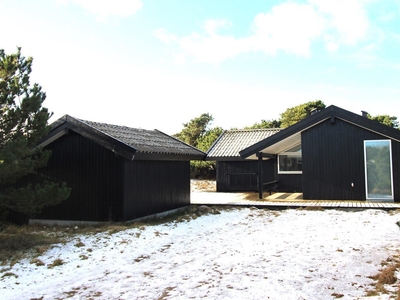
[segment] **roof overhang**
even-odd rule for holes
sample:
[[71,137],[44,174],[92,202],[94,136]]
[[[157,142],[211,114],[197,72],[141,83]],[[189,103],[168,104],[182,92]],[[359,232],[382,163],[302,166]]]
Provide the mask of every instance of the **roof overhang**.
[[[40,141],[37,147],[44,147],[52,143],[63,136],[68,134],[71,131],[76,133],[94,142],[120,156],[128,160],[154,160],[177,161],[204,160],[206,153],[197,149],[196,149],[196,153],[167,153],[159,152],[155,153],[142,151],[138,151],[136,148],[112,136],[107,133],[97,129],[88,124],[68,115],[65,115],[50,125],[51,129],[49,133]],[[189,145],[186,146],[190,147],[195,148]]]
[[301,132],[298,132],[288,137],[262,149],[256,153],[253,154],[245,158],[248,159],[257,159],[261,155],[260,154],[264,157],[269,158],[274,155],[276,155],[285,151],[301,143]]
[[56,140],[69,133],[70,130],[77,133],[102,146],[118,155],[123,157],[129,160],[135,159],[136,149],[122,142],[117,140],[106,134],[68,115],[66,115],[61,118],[50,125],[51,129],[48,135],[46,136],[39,142],[37,147],[44,147],[52,143]]
[[259,156],[263,154],[276,155],[285,151],[301,143],[301,133],[310,128],[317,125],[322,122],[329,120],[333,124],[336,118],[378,134],[390,139],[400,142],[400,130],[395,129],[363,116],[352,113],[335,106],[329,106],[323,110],[314,114],[299,122],[245,149],[240,152],[240,156],[244,159],[258,159]]

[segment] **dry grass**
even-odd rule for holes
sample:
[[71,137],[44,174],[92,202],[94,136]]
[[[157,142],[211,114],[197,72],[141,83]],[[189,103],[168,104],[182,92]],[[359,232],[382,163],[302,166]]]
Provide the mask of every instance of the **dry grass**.
[[[368,277],[375,281],[374,285],[374,289],[367,291],[367,296],[377,296],[381,294],[388,294],[389,292],[387,288],[388,286],[392,286],[396,284],[398,280],[396,276],[396,272],[400,271],[400,256],[394,256],[381,263],[384,268],[380,269],[378,273],[374,275]],[[396,299],[400,300],[400,286],[398,283],[395,290],[397,290],[396,295]]]
[[313,211],[323,211],[324,209],[323,207],[319,206],[307,206],[301,209],[304,209],[302,210]]
[[56,258],[58,259],[55,259],[52,263],[47,265],[48,268],[51,269],[55,267],[60,266],[64,264],[64,261],[62,259]]
[[[32,264],[41,265],[41,262],[37,258],[49,249],[52,245],[62,243],[73,240],[78,234],[89,235],[100,233],[107,233],[111,235],[128,229],[135,228],[143,230],[148,226],[161,224],[165,222],[187,222],[202,215],[209,214],[218,214],[220,210],[229,209],[231,207],[214,207],[212,206],[207,209],[196,206],[189,206],[183,209],[162,217],[156,217],[136,222],[112,223],[105,223],[97,225],[65,226],[45,226],[41,225],[19,226],[4,224],[0,224],[0,266],[13,265],[23,258],[29,258]],[[74,246],[80,248],[85,247],[85,244],[78,238]],[[93,249],[87,249],[89,253]],[[140,233],[135,235],[139,237]]]
[[49,246],[56,243],[61,243],[65,241],[64,236],[58,235],[53,232],[45,231],[38,231],[37,227],[24,226],[20,227],[12,225],[7,226],[2,226],[0,229],[0,264],[3,265],[8,264],[13,265],[22,258],[25,257],[27,253],[31,253],[34,255],[39,255],[48,249]]

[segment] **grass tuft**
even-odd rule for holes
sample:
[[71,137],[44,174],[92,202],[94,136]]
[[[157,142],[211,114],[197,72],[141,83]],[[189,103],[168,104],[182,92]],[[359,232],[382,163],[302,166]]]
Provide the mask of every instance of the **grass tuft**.
[[324,208],[320,206],[308,206],[306,207],[302,210],[311,211],[324,211]]
[[[368,278],[372,279],[377,282],[374,285],[374,290],[368,290],[366,296],[376,296],[381,294],[385,294],[389,293],[385,286],[390,285],[394,285],[397,281],[396,273],[400,268],[400,260],[399,256],[394,256],[381,263],[381,265],[384,266],[378,273],[372,276],[368,276]],[[398,284],[397,289],[397,297],[396,299],[400,300],[400,287]]]
[[377,281],[377,284],[379,284],[383,285],[388,284],[390,285],[396,283],[397,279],[397,278],[395,275],[396,269],[400,266],[397,264],[393,265],[388,265],[377,274],[373,276],[369,277],[372,279]]
[[83,254],[82,254],[78,256],[80,257],[79,258],[82,260],[87,260],[89,257]]
[[22,258],[25,257],[27,252],[34,250],[39,255],[47,251],[49,245],[62,242],[65,240],[63,238],[56,235],[50,235],[44,232],[36,232],[31,228],[27,227],[23,227],[16,229],[11,226],[11,230],[3,230],[0,234],[0,264],[3,265],[10,263],[12,266]]
[[1,278],[9,277],[14,276],[12,277],[18,278],[18,275],[15,274],[11,272],[7,272],[3,274]]
[[33,258],[30,262],[31,264],[35,264],[37,266],[43,266],[45,265],[44,262],[37,258]]
[[64,261],[63,260],[58,258],[59,259],[55,259],[52,263],[47,265],[48,268],[51,269],[57,266],[60,266],[64,264]]
[[79,240],[74,246],[77,247],[83,247],[86,245],[84,243]]

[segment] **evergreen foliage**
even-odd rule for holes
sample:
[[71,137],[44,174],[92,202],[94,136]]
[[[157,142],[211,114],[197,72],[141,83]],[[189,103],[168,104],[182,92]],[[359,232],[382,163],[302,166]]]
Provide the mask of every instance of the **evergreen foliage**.
[[368,117],[369,119],[377,121],[383,124],[396,129],[399,129],[399,122],[397,121],[397,117],[393,116],[385,115],[387,114],[383,115],[372,116],[368,114]]
[[[207,178],[214,177],[216,173],[216,165],[214,161],[191,161],[192,174],[196,177],[202,177]],[[199,139],[197,143],[197,148],[205,152],[210,148],[223,131],[222,127],[215,127],[206,131]]]
[[22,55],[19,47],[17,53],[8,55],[0,48],[0,214],[10,210],[30,216],[39,213],[45,206],[57,204],[69,196],[70,191],[65,185],[43,180],[35,171],[46,165],[51,153],[36,146],[38,142],[49,130],[48,121],[51,115],[42,105],[46,95],[38,84],[30,85],[30,75],[32,68],[32,58],[26,58]]
[[274,119],[270,120],[266,120],[262,119],[260,123],[255,123],[254,125],[247,127],[243,128],[246,129],[263,129],[276,128],[280,128],[281,126],[281,120],[276,120]]
[[173,136],[184,142],[195,147],[196,147],[200,139],[205,133],[209,124],[213,121],[213,117],[207,113],[203,113],[198,117],[191,120],[187,123],[183,123],[184,129],[183,127],[182,131]]
[[[199,149],[205,152],[209,149],[214,142],[219,136],[222,133],[223,129],[219,127],[217,127],[210,129],[208,128],[213,120],[212,114],[204,113],[198,117],[191,120],[187,123],[182,124],[184,127],[181,132],[174,135],[174,136],[182,141]],[[197,178],[201,177],[205,177],[210,178],[215,176],[215,161],[191,161],[191,176]]]
[[313,110],[317,110],[318,111],[325,108],[327,106],[320,100],[315,100],[317,101],[312,101],[295,106],[296,107],[289,108],[284,112],[281,115],[281,128],[285,128],[290,126],[302,120],[310,115]]

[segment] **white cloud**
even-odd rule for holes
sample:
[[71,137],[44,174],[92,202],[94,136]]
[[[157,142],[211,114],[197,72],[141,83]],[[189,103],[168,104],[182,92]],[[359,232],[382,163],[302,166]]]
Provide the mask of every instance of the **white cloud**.
[[337,51],[339,48],[339,44],[331,41],[328,41],[326,44],[326,48],[328,52],[332,53]]
[[169,33],[164,29],[157,29],[155,32],[155,36],[166,44],[172,44],[174,41],[176,47],[177,45],[181,52],[174,54],[177,63],[184,63],[188,56],[193,57],[195,61],[216,64],[229,58],[233,58],[240,53],[249,51],[250,46],[245,39],[237,39],[232,36],[226,36],[218,34],[217,29],[229,27],[229,22],[225,20],[206,20],[204,24],[205,35],[194,33],[182,38],[178,38],[174,35]]
[[[187,36],[181,37],[173,36],[178,50],[174,57],[180,57],[182,62],[182,57],[191,57],[194,61],[216,64],[235,57],[241,53],[252,52],[263,52],[268,55],[275,55],[278,51],[305,57],[311,56],[312,43],[319,39],[323,41],[328,52],[336,52],[342,44],[355,45],[365,39],[370,26],[362,0],[310,0],[305,4],[300,4],[293,2],[288,2],[274,6],[269,12],[257,14],[253,21],[254,32],[247,37],[237,38],[233,35],[219,34],[218,29],[229,27],[230,23],[225,20],[208,20],[204,22],[204,33],[194,32]],[[160,40],[168,44],[172,41],[172,35],[164,29],[156,35]]]
[[310,3],[313,4],[324,17],[328,24],[328,33],[331,37],[333,35],[338,42],[350,45],[354,45],[366,36],[369,26],[369,22],[362,1],[358,0],[336,0],[332,1],[322,0],[309,0]]
[[[125,17],[132,15],[142,8],[143,4],[140,0],[115,0],[111,1],[109,0],[69,0],[69,2],[72,2],[80,6],[86,10],[92,13],[101,18],[105,18],[110,16],[114,16]],[[62,3],[66,3],[68,0],[63,0]]]
[[270,13],[261,13],[256,16],[254,20],[254,24],[256,32],[252,39],[255,43],[253,45],[254,50],[261,50],[267,53],[274,53],[279,50],[302,56],[309,56],[310,52],[310,44],[313,39],[321,35],[325,26],[325,21],[322,17],[318,16],[313,7],[309,5],[301,5],[291,2],[273,7]]
[[194,57],[196,61],[217,64],[223,61],[234,57],[243,52],[247,52],[249,50],[249,46],[246,41],[241,39],[237,39],[233,37],[214,34],[204,37],[196,33],[194,33],[189,36],[182,38],[180,41],[180,48],[188,55]]
[[352,56],[352,59],[357,62],[359,67],[364,68],[369,68],[375,65],[376,60],[377,58],[376,53],[379,47],[375,44],[369,44],[363,47]]
[[156,30],[155,29],[154,33],[156,37],[166,44],[169,44],[173,42],[175,42],[179,39],[175,36],[177,35],[169,34],[165,29],[161,28]]

